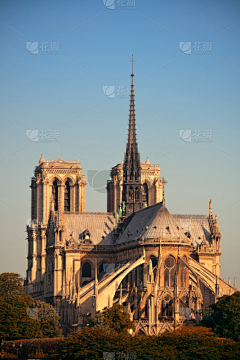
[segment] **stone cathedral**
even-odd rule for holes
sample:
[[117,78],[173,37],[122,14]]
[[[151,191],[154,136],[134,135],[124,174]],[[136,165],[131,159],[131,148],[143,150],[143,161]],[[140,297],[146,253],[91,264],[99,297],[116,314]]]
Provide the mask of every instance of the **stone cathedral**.
[[137,144],[133,76],[132,71],[128,135],[123,164],[115,165],[111,171],[111,179],[107,183],[107,212],[85,212],[85,192],[86,180],[78,160],[66,161],[61,159],[49,160],[41,157],[31,180],[31,221],[27,227],[28,249],[28,261],[25,284],[26,292],[34,298],[52,304],[59,312],[64,333],[81,330],[97,312],[114,304],[122,304],[136,324],[135,334],[156,334],[169,331],[177,324],[181,324],[187,321],[200,322],[200,311],[226,294],[230,295],[237,290],[236,277],[233,285],[221,278],[221,236],[217,216],[213,217],[211,200],[208,215],[200,215],[170,214],[165,205],[164,190],[164,179],[160,175],[160,166],[151,164],[147,157],[146,162],[141,162]]

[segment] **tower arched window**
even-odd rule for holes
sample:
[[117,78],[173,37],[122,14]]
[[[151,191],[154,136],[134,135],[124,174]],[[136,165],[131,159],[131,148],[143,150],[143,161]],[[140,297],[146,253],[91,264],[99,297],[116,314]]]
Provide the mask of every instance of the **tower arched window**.
[[64,197],[64,210],[65,212],[69,212],[70,210],[70,186],[68,181],[67,180],[65,184]]
[[143,185],[142,196],[143,203],[147,203],[148,206],[148,186],[145,182]]
[[89,262],[85,262],[82,267],[82,277],[91,277],[91,264]]
[[54,206],[54,210],[57,211],[58,209],[58,187],[56,179],[53,183],[52,190],[53,198]]
[[131,186],[129,190],[129,199],[132,200],[133,200],[133,187]]
[[135,199],[138,200],[139,198],[139,190],[137,186],[135,189]]

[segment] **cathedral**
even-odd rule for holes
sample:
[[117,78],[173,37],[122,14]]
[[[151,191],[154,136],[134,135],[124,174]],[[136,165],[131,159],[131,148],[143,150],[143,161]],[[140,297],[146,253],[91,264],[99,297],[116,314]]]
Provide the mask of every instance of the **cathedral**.
[[141,162],[136,135],[136,127],[133,79],[134,75],[132,70],[129,117],[128,136],[123,162],[113,167],[111,171],[111,179],[107,183],[107,212],[85,212],[85,192],[86,180],[78,160],[68,161],[61,159],[49,160],[41,157],[31,180],[31,220],[27,227],[28,250],[25,286],[26,292],[34,298],[52,304],[59,312],[64,333],[81,330],[97,312],[116,304],[122,304],[135,322],[136,326],[135,334],[144,334],[151,335],[171,331],[176,325],[191,322],[199,323],[203,308],[217,301],[220,296],[233,294],[237,290],[236,277],[233,285],[221,278],[221,236],[217,216],[213,216],[211,199],[208,215],[199,215],[171,214],[165,206],[164,187],[165,182],[158,165],[152,165],[147,157],[146,162]]

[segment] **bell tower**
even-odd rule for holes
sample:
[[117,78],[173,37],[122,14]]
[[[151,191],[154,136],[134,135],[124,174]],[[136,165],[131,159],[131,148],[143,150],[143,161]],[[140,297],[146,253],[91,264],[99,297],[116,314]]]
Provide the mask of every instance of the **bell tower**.
[[129,123],[128,132],[128,140],[126,146],[126,152],[124,157],[123,170],[123,188],[122,192],[123,210],[125,206],[125,210],[123,215],[128,216],[142,208],[142,200],[141,177],[141,173],[140,156],[138,150],[138,146],[136,136],[135,106],[134,100],[133,69],[133,57],[132,59],[132,73],[130,101]]

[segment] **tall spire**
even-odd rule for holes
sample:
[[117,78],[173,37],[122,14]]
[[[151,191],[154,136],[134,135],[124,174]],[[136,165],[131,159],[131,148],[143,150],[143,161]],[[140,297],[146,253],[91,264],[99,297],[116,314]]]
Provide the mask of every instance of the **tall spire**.
[[135,104],[134,98],[133,71],[133,54],[132,56],[132,73],[130,101],[129,117],[128,136],[128,140],[126,146],[126,152],[124,157],[123,172],[123,189],[122,200],[125,201],[125,208],[126,210],[124,215],[128,216],[132,213],[142,208],[141,180],[141,175],[140,156],[138,150],[138,146],[136,136]]

